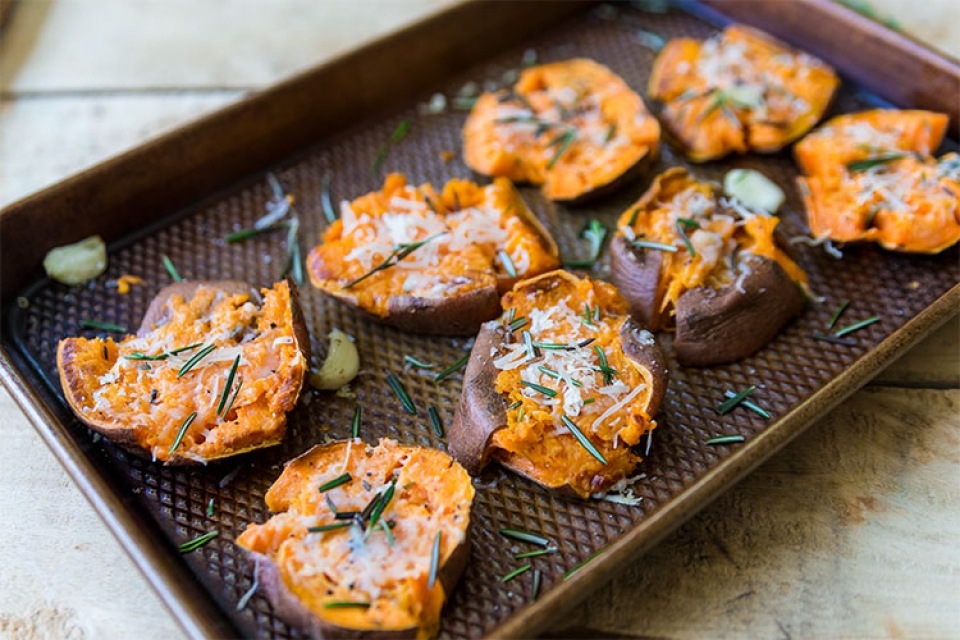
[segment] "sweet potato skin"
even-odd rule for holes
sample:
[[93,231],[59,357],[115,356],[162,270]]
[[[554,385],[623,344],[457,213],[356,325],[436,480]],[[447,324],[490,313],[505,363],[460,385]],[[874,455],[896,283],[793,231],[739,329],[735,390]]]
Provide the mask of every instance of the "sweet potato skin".
[[666,322],[666,317],[657,308],[657,295],[663,263],[663,255],[661,251],[636,248],[623,236],[616,235],[610,243],[611,263],[611,279],[630,306],[632,316],[642,325],[655,332],[660,330]]
[[680,296],[677,303],[675,347],[680,365],[697,367],[733,362],[753,354],[772,340],[789,321],[803,310],[805,301],[802,291],[776,262],[755,256],[748,256],[752,272],[743,279],[741,292],[734,284],[718,289],[703,287],[689,290]]
[[[138,427],[112,417],[97,419],[83,411],[81,399],[83,388],[80,375],[65,363],[74,361],[79,349],[78,341],[67,338],[58,344],[57,361],[61,384],[67,402],[79,420],[91,429],[137,456],[150,458],[150,453],[142,448],[137,441],[136,434]],[[168,322],[166,302],[174,295],[180,295],[186,300],[191,300],[200,288],[216,288],[227,294],[250,293],[253,299],[259,301],[261,295],[252,285],[241,281],[191,281],[176,283],[164,288],[151,300],[137,333],[140,337]],[[310,361],[310,342],[296,288],[288,279],[287,284],[290,291],[292,320],[296,345],[303,355],[305,363]],[[163,462],[167,466],[188,466],[200,464],[197,460],[176,452]],[[249,451],[278,444],[282,437],[281,438],[251,442],[250,446],[231,451],[226,456],[238,455]],[[283,394],[291,394],[295,400],[302,390],[303,381],[302,377],[299,384],[279,391]]]
[[[322,619],[310,610],[289,588],[284,581],[278,564],[267,555],[238,545],[249,562],[253,564],[256,578],[262,591],[277,615],[307,637],[319,639],[386,640],[414,640],[418,635],[419,628],[415,626],[399,629],[361,629],[340,626]],[[463,539],[438,569],[437,576],[446,594],[451,593],[465,570],[469,558],[472,543],[470,529],[467,528]],[[293,466],[312,457],[320,450],[343,446],[348,442],[343,440],[315,446],[286,463],[285,467]],[[362,445],[358,439],[352,442]]]
[[[494,366],[492,352],[505,340],[505,331],[500,321],[492,321],[484,324],[476,340],[464,377],[464,386],[448,439],[448,452],[472,475],[478,475],[490,460],[492,452],[489,442],[494,433],[508,425],[506,400],[494,389],[499,370]],[[646,411],[651,416],[656,414],[665,394],[668,383],[668,369],[665,357],[648,332],[644,337],[641,327],[631,319],[627,319],[619,330],[624,354],[649,373],[646,380],[653,390]],[[568,497],[579,497],[578,493],[567,484],[544,487]],[[541,482],[505,460],[499,461],[510,470],[534,482]],[[543,284],[549,284],[549,280],[544,280]]]

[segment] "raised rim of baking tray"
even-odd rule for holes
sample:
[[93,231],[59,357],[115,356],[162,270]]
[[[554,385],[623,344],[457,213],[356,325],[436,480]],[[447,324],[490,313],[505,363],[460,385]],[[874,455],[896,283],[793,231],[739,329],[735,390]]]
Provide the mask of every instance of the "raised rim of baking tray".
[[[93,461],[89,447],[66,433],[70,415],[21,350],[11,340],[7,320],[16,295],[41,275],[40,260],[48,249],[99,231],[115,247],[139,237],[186,214],[200,200],[311,145],[338,128],[383,108],[378,97],[391,92],[394,103],[411,97],[454,70],[517,43],[593,3],[500,3],[495,13],[478,0],[457,5],[223,109],[7,207],[0,215],[0,286],[5,311],[0,346],[0,380],[190,637],[236,636],[238,632],[212,596],[183,563],[170,560],[168,540],[138,510],[136,502],[119,492],[104,468]],[[546,627],[550,619],[584,598],[628,561],[642,554],[888,365],[907,349],[951,317],[960,306],[960,285],[956,285],[830,382],[612,544],[590,564],[505,621],[491,633],[491,637],[528,636]],[[866,88],[898,105],[937,110],[951,114],[951,131],[958,130],[960,64],[828,0],[797,0],[791,3],[709,0],[684,6],[702,15],[717,10],[728,18],[755,25],[821,57]],[[397,67],[397,50],[407,50],[399,65],[418,71],[371,92],[354,86],[313,110],[313,127],[273,108],[276,103],[316,106],[318,89],[389,60]],[[150,177],[157,174],[183,177],[161,200]],[[115,212],[133,208],[141,215],[125,221]],[[470,40],[471,44],[451,52],[443,45]],[[45,234],[27,233],[41,217]],[[226,131],[255,130],[232,139]]]

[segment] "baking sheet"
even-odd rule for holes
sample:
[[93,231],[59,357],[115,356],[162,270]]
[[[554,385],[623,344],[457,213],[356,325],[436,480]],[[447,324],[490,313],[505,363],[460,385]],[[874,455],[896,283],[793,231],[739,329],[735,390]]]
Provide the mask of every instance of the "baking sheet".
[[[563,574],[597,551],[612,548],[622,555],[653,543],[654,521],[688,499],[718,472],[733,475],[775,440],[791,437],[856,381],[862,384],[905,339],[933,326],[960,277],[957,248],[935,257],[899,256],[868,246],[847,248],[839,261],[817,248],[798,246],[797,258],[823,302],[810,308],[763,351],[737,364],[701,370],[676,367],[669,335],[660,340],[671,361],[672,379],[648,458],[639,469],[647,478],[635,487],[642,504],[629,506],[556,497],[494,466],[479,479],[472,526],[474,544],[471,561],[443,616],[442,637],[475,637],[508,629],[515,631],[610,572],[610,562],[601,555],[564,584]],[[42,279],[22,293],[29,305],[8,310],[6,334],[33,368],[25,373],[31,385],[46,384],[53,416],[90,462],[109,475],[128,508],[158,533],[152,543],[174,563],[182,562],[175,546],[215,528],[221,537],[181,559],[221,610],[227,625],[253,637],[292,637],[297,635],[274,617],[268,603],[257,593],[239,613],[236,604],[253,583],[251,569],[231,542],[247,523],[270,517],[261,499],[285,462],[319,441],[347,436],[356,403],[364,407],[363,437],[371,442],[384,435],[414,445],[445,447],[431,431],[425,407],[436,404],[445,425],[451,424],[461,380],[459,374],[443,382],[404,366],[404,354],[447,366],[469,350],[470,339],[409,336],[378,324],[304,286],[300,292],[318,366],[326,350],[325,334],[335,326],[356,337],[364,371],[353,386],[356,399],[308,390],[301,406],[291,414],[287,440],[279,447],[196,469],[165,469],[129,454],[96,437],[69,415],[59,391],[55,365],[56,342],[67,335],[91,335],[79,327],[80,318],[91,318],[136,328],[150,298],[169,281],[160,259],[168,254],[185,278],[239,278],[267,286],[281,274],[286,253],[283,232],[230,246],[221,239],[230,232],[253,225],[272,196],[263,172],[170,217],[170,223],[112,245],[110,269],[90,287],[68,288]],[[334,199],[349,199],[380,187],[385,172],[401,171],[413,181],[441,184],[452,177],[472,177],[459,157],[463,112],[424,114],[420,107],[437,91],[451,99],[466,82],[505,84],[530,49],[541,63],[584,55],[607,65],[642,94],[654,54],[638,37],[637,26],[665,37],[710,35],[716,28],[691,14],[596,9],[452,77],[399,108],[355,125],[271,169],[295,199],[305,251],[317,240],[325,225],[320,201],[322,180],[330,174]],[[666,144],[657,165],[643,178],[610,197],[575,209],[545,202],[536,189],[522,189],[529,205],[553,232],[565,258],[585,257],[588,244],[577,237],[586,222],[595,217],[611,228],[618,215],[641,194],[655,174],[670,166],[689,166]],[[689,168],[698,176],[718,180],[732,167],[757,168],[778,182],[789,195],[781,215],[787,237],[806,232],[788,153],[760,158],[752,156]],[[500,527],[521,528],[550,537],[561,552],[533,560],[544,577],[540,604],[529,603],[532,571],[504,585],[499,578],[520,565],[511,555],[522,548],[496,534]],[[843,320],[847,322],[878,314],[882,321],[850,336],[855,346],[835,345],[812,339],[844,300],[852,300]],[[715,410],[726,389],[739,390],[753,383],[759,387],[751,398],[775,416],[768,421],[742,409],[720,417]],[[417,418],[405,414],[385,383],[386,371],[398,374],[420,409]],[[832,112],[856,111],[879,102],[846,84]],[[411,121],[410,133],[390,150],[379,173],[370,170],[378,151],[401,121]],[[139,274],[149,282],[122,297],[104,283],[125,273]],[[747,444],[715,448],[704,441],[722,433],[743,433]],[[590,275],[607,277],[606,260]],[[215,505],[213,518],[205,514],[210,499]]]

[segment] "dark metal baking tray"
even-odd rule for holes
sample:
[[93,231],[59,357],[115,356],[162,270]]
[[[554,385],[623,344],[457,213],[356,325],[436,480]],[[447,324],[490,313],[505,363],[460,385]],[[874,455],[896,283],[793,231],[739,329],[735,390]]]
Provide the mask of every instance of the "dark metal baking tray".
[[[529,48],[544,62],[582,55],[602,61],[642,93],[654,53],[637,39],[637,26],[668,37],[710,35],[723,18],[700,4],[654,14],[621,4],[614,13],[587,3],[495,3],[468,2],[256,95],[6,208],[0,217],[0,288],[4,310],[0,363],[2,381],[190,636],[296,637],[258,593],[241,612],[235,605],[252,584],[251,569],[232,542],[247,523],[268,518],[262,497],[286,461],[321,440],[348,436],[355,402],[364,405],[363,436],[443,448],[424,417],[404,414],[383,381],[388,370],[400,375],[420,408],[435,404],[448,425],[459,393],[460,375],[441,383],[403,368],[404,354],[450,364],[468,349],[469,340],[410,336],[380,325],[304,286],[302,296],[318,364],[326,350],[326,332],[336,326],[357,337],[363,365],[353,399],[309,390],[306,401],[291,414],[288,438],[279,447],[201,468],[162,468],[93,436],[67,409],[57,382],[55,352],[58,339],[82,333],[78,320],[89,316],[134,328],[151,296],[168,281],[160,256],[169,255],[187,278],[241,278],[266,286],[278,277],[285,252],[281,238],[264,236],[235,246],[221,238],[261,216],[270,194],[264,174],[272,170],[295,198],[305,247],[316,242],[325,224],[320,199],[322,180],[330,173],[334,198],[351,198],[379,187],[383,176],[370,168],[378,149],[401,120],[411,120],[410,135],[391,149],[382,168],[436,184],[471,174],[459,158],[462,112],[423,114],[418,107],[436,91],[452,97],[467,81],[504,83]],[[934,257],[898,255],[869,246],[848,247],[839,262],[818,248],[800,247],[797,257],[825,302],[811,307],[764,350],[740,363],[702,370],[673,367],[671,385],[637,493],[644,498],[639,506],[563,499],[494,466],[480,478],[474,512],[472,561],[444,613],[442,637],[529,636],[538,631],[747,473],[955,312],[960,301],[958,249]],[[757,24],[837,65],[848,76],[832,111],[849,112],[893,100],[896,105],[947,110],[956,125],[958,65],[829,1],[708,3],[747,23]],[[578,257],[586,251],[578,231],[593,217],[610,225],[664,167],[687,164],[666,145],[651,173],[612,196],[583,207],[569,208],[545,202],[536,189],[523,189],[526,200],[555,234],[564,256]],[[40,262],[47,249],[95,233],[110,240],[110,268],[90,287],[66,288],[41,277]],[[788,236],[805,232],[789,152],[764,157],[748,156],[691,168],[697,175],[716,180],[730,167],[759,167],[789,194],[781,216]],[[556,542],[561,552],[535,560],[545,579],[539,601],[529,603],[530,573],[504,585],[498,578],[517,566],[508,543],[496,533],[502,525],[539,532]],[[812,340],[841,301],[850,299],[849,320],[879,314],[880,322],[852,335],[853,347]],[[725,391],[752,384],[759,386],[753,397],[774,415],[770,421],[740,410],[721,417],[715,410]],[[122,297],[104,283],[126,272],[142,275],[149,283]],[[198,551],[181,557],[176,545],[214,528],[222,535]],[[713,448],[704,441],[720,433],[743,433],[746,444]],[[566,581],[563,574],[598,550],[603,551]],[[608,274],[605,262],[591,273],[599,278]],[[214,517],[205,515],[211,497],[216,505]],[[672,361],[671,339],[661,340]]]

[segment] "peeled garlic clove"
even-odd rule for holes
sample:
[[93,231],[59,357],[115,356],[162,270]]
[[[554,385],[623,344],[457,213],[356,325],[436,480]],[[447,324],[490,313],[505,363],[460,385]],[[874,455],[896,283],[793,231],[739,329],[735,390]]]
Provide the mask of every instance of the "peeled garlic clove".
[[328,336],[330,345],[327,357],[319,371],[309,375],[309,382],[312,387],[319,390],[337,390],[355,378],[359,371],[359,356],[355,345],[350,336],[338,329],[334,329]]
[[100,236],[92,236],[75,243],[55,248],[48,252],[43,262],[44,269],[50,278],[67,285],[78,285],[93,279],[100,275],[107,269],[107,256],[105,243]]
[[777,184],[758,171],[747,169],[735,169],[726,173],[723,182],[724,191],[750,208],[758,209],[774,215],[785,199],[784,193]]

